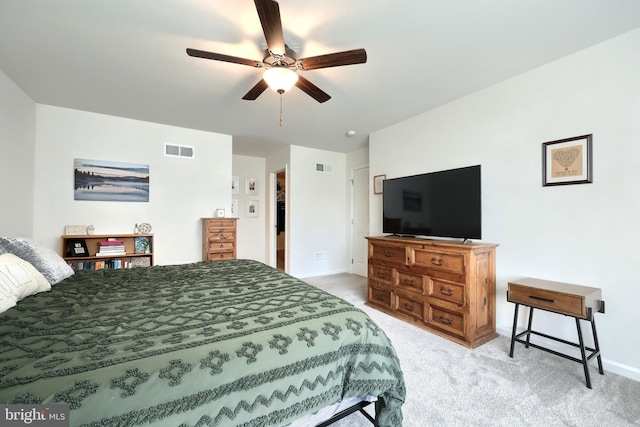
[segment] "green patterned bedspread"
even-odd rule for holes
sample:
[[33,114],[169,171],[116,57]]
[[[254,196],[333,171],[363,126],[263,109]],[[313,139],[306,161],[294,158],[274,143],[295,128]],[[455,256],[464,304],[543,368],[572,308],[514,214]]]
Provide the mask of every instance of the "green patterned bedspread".
[[284,426],[301,416],[348,397],[380,396],[375,408],[381,426],[397,427],[402,425],[401,406],[405,396],[404,380],[396,353],[383,331],[364,313],[344,301],[259,262],[242,260],[118,270],[81,271],[45,292],[28,298],[0,315],[0,403],[69,403],[71,425],[124,426],[153,424],[171,426]]

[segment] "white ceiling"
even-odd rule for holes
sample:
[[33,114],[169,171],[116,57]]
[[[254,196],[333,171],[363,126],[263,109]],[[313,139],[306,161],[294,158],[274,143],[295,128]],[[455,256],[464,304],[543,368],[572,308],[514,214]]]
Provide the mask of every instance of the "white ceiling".
[[[0,70],[29,95],[35,102],[233,135],[234,153],[261,157],[284,145],[292,144],[343,152],[362,147],[373,132],[605,40],[640,27],[640,0],[283,0],[279,2],[286,43],[302,58],[364,47],[369,57],[366,64],[299,72],[333,97],[322,105],[295,87],[283,96],[284,126],[279,126],[279,95],[268,89],[255,101],[245,101],[240,98],[261,78],[261,70],[245,66],[190,57],[184,51],[188,47],[261,61],[266,44],[252,0],[0,0]],[[350,129],[358,132],[354,138],[345,136]]]

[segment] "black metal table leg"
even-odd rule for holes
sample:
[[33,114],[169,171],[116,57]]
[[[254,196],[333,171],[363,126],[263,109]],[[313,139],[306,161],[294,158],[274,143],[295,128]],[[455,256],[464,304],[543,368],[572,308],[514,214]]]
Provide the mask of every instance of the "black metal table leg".
[[584,370],[586,382],[586,386],[591,389],[592,388],[587,358],[583,338],[579,318],[575,318],[576,322],[579,344],[580,352],[581,350],[582,363]]
[[519,303],[516,303],[515,305],[514,318],[512,332],[512,333],[509,356],[513,357],[515,341],[516,337],[517,321],[518,317]]
[[600,352],[599,344],[597,336],[596,328],[595,324],[595,320],[592,316],[591,322],[594,344],[594,351],[597,352],[597,360],[599,372],[600,374],[604,375],[602,360]]
[[529,348],[530,343],[530,339],[532,328],[532,321],[534,309],[533,307],[530,307],[529,317],[527,330],[528,332],[527,334],[525,348]]

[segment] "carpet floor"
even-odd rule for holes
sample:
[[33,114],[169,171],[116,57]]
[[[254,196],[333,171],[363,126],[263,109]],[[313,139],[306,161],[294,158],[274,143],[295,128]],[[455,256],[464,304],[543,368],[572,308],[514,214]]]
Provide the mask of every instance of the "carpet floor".
[[[469,349],[387,315],[365,305],[367,281],[364,277],[346,274],[304,279],[310,284],[345,299],[367,313],[388,335],[397,351],[403,371],[407,389],[407,397],[403,407],[404,427],[442,426],[564,426],[597,427],[640,426],[640,383],[606,371],[604,376],[599,374],[595,365],[591,369],[592,390],[585,386],[583,369],[580,364],[534,349],[525,349],[523,345],[516,344],[514,358],[509,357],[510,338],[501,336],[475,349]],[[370,423],[358,412],[336,423],[333,427],[371,427]]]

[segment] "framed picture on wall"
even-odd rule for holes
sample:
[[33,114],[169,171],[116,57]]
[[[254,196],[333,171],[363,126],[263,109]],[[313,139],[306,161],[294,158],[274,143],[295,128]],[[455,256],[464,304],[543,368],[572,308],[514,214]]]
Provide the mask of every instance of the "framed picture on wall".
[[259,179],[255,178],[246,178],[245,181],[245,194],[250,195],[258,195],[259,193]]
[[240,180],[238,176],[233,176],[232,179],[232,194],[239,194],[239,184]]
[[239,210],[238,205],[239,207],[238,199],[232,199],[231,208],[231,217],[236,218],[239,216]]
[[386,178],[386,174],[381,174],[383,175],[378,175],[374,176],[373,184],[374,194],[382,194],[383,192],[383,182]]
[[548,186],[574,184],[593,183],[592,160],[592,134],[589,134],[570,138],[542,143],[543,171],[543,186]]
[[246,207],[245,216],[248,217],[258,217],[259,215],[259,201],[257,200],[247,200],[246,203]]

